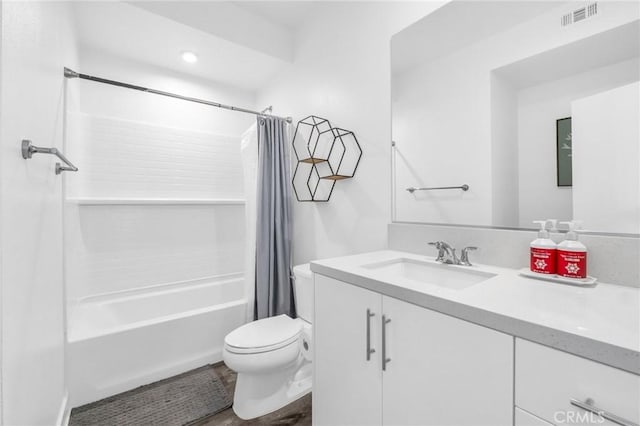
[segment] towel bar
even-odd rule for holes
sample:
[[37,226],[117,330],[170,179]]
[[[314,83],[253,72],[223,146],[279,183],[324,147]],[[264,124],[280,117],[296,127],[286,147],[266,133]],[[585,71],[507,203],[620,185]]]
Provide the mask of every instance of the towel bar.
[[416,191],[440,190],[451,189],[460,189],[464,191],[468,191],[469,189],[469,185],[465,184],[459,186],[434,187],[415,187],[405,188],[408,192],[412,193]]

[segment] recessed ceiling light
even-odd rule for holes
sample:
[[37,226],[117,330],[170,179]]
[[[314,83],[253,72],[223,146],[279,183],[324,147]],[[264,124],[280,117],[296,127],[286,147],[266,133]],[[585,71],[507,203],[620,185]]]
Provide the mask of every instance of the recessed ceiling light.
[[198,61],[198,56],[193,52],[189,51],[186,51],[182,52],[182,58],[185,62],[190,63],[194,63]]

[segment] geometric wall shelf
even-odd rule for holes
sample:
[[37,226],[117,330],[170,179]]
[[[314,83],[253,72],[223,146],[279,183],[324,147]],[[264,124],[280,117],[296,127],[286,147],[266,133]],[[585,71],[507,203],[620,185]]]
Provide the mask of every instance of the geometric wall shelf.
[[298,201],[312,201],[325,202],[329,200],[336,182],[340,180],[352,178],[354,175],[362,155],[362,150],[353,132],[340,128],[333,128],[328,120],[315,116],[310,116],[298,122],[293,141],[293,147],[297,162],[292,181],[295,194]]
[[353,132],[339,128],[333,128],[321,134],[319,140],[319,145],[324,146],[329,146],[329,150],[325,157],[324,153],[319,156],[323,161],[316,163],[320,176],[324,179],[340,180],[353,177],[362,155],[362,151],[358,142]]
[[331,129],[331,125],[328,120],[314,116],[310,116],[298,122],[294,136],[293,143],[294,151],[298,162],[303,162],[312,164],[319,160],[315,157],[318,146],[318,141],[320,134]]

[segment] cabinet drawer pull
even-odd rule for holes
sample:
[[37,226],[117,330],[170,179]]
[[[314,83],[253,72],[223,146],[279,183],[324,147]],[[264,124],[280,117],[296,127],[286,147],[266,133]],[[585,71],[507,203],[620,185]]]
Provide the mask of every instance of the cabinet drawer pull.
[[605,419],[622,426],[639,426],[637,423],[630,421],[615,415],[599,408],[594,405],[594,399],[589,398],[583,402],[572,398],[570,401],[571,405],[578,407],[587,411],[598,415]]
[[387,358],[386,343],[386,325],[392,320],[383,315],[382,316],[382,370],[386,372],[386,367],[389,362],[391,362],[391,358]]
[[371,356],[371,354],[375,353],[375,349],[371,348],[371,318],[375,316],[376,315],[370,311],[372,310],[368,309],[367,308],[366,315],[367,313],[366,322],[366,360],[370,362]]

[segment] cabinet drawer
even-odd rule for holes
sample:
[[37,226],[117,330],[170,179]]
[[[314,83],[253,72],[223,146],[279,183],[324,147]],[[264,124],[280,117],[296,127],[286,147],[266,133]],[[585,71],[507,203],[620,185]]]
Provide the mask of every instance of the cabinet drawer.
[[520,339],[516,339],[516,393],[515,397],[517,406],[545,420],[555,424],[614,424],[571,404],[571,398],[580,401],[592,400],[595,407],[635,423],[640,423],[640,376]]
[[545,421],[527,412],[520,409],[516,406],[514,416],[515,420],[514,425],[517,426],[553,426],[552,424]]

